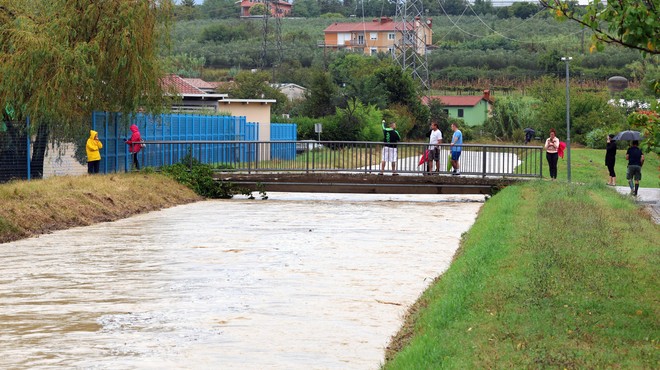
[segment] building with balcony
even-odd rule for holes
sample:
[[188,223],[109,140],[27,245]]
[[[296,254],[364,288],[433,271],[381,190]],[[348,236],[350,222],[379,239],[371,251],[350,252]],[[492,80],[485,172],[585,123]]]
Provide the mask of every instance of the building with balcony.
[[395,53],[398,48],[413,48],[418,54],[423,55],[432,44],[432,19],[423,21],[418,17],[412,22],[396,22],[387,16],[379,19],[374,19],[370,22],[353,22],[343,23],[335,22],[324,30],[324,41],[319,45],[327,49],[340,50],[351,50],[369,55],[380,53]]

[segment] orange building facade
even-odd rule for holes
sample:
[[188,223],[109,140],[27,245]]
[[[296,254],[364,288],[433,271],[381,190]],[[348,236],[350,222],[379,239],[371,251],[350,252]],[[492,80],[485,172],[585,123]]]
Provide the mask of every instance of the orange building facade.
[[382,17],[371,22],[333,23],[324,30],[324,42],[322,46],[326,48],[352,50],[369,55],[373,55],[377,53],[395,53],[398,46],[404,46],[403,37],[404,32],[410,35],[406,38],[405,46],[416,49],[417,54],[425,54],[428,47],[432,45],[432,20],[422,21],[418,18],[406,24],[402,22],[394,22],[390,17]]

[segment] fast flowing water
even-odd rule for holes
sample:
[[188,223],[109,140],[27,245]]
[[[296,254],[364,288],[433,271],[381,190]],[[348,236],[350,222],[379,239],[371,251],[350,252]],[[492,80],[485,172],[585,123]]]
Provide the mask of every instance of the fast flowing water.
[[385,346],[400,327],[404,313],[430,282],[447,268],[463,234],[471,226],[481,205],[474,196],[430,196],[338,195],[273,193],[267,201],[240,199],[198,202],[109,223],[61,231],[48,235],[0,245],[0,368],[198,369],[377,369],[383,360]]

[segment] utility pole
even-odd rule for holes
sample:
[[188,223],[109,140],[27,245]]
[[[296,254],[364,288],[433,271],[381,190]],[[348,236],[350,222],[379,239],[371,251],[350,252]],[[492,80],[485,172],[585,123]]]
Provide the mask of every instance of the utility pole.
[[261,68],[265,70],[267,63],[267,58],[268,40],[269,28],[268,24],[270,13],[269,0],[264,0],[265,12],[263,16],[262,29],[262,47],[260,59]]
[[571,180],[571,165],[570,132],[570,99],[569,70],[569,63],[572,59],[572,57],[562,57],[560,60],[565,61],[566,68],[565,70],[566,76],[566,135],[567,135],[566,140],[567,162],[567,180],[570,184]]
[[271,9],[274,9],[275,25],[274,36],[276,44],[276,53],[275,60],[272,66],[273,69],[272,74],[274,79],[276,66],[281,66],[283,55],[281,31],[281,19],[283,15],[279,5],[279,0],[262,0],[266,10],[263,19],[261,61],[260,59],[261,68],[264,69],[268,66],[268,51],[270,31],[268,23],[271,16]]

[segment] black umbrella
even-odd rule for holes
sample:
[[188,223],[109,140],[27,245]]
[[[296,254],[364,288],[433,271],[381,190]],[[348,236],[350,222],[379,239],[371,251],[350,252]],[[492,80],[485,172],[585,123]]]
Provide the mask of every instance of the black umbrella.
[[627,130],[619,133],[615,136],[613,140],[641,140],[643,137],[639,131]]
[[531,128],[526,128],[523,130],[525,134],[526,133],[531,132],[533,135],[535,132],[535,130]]

